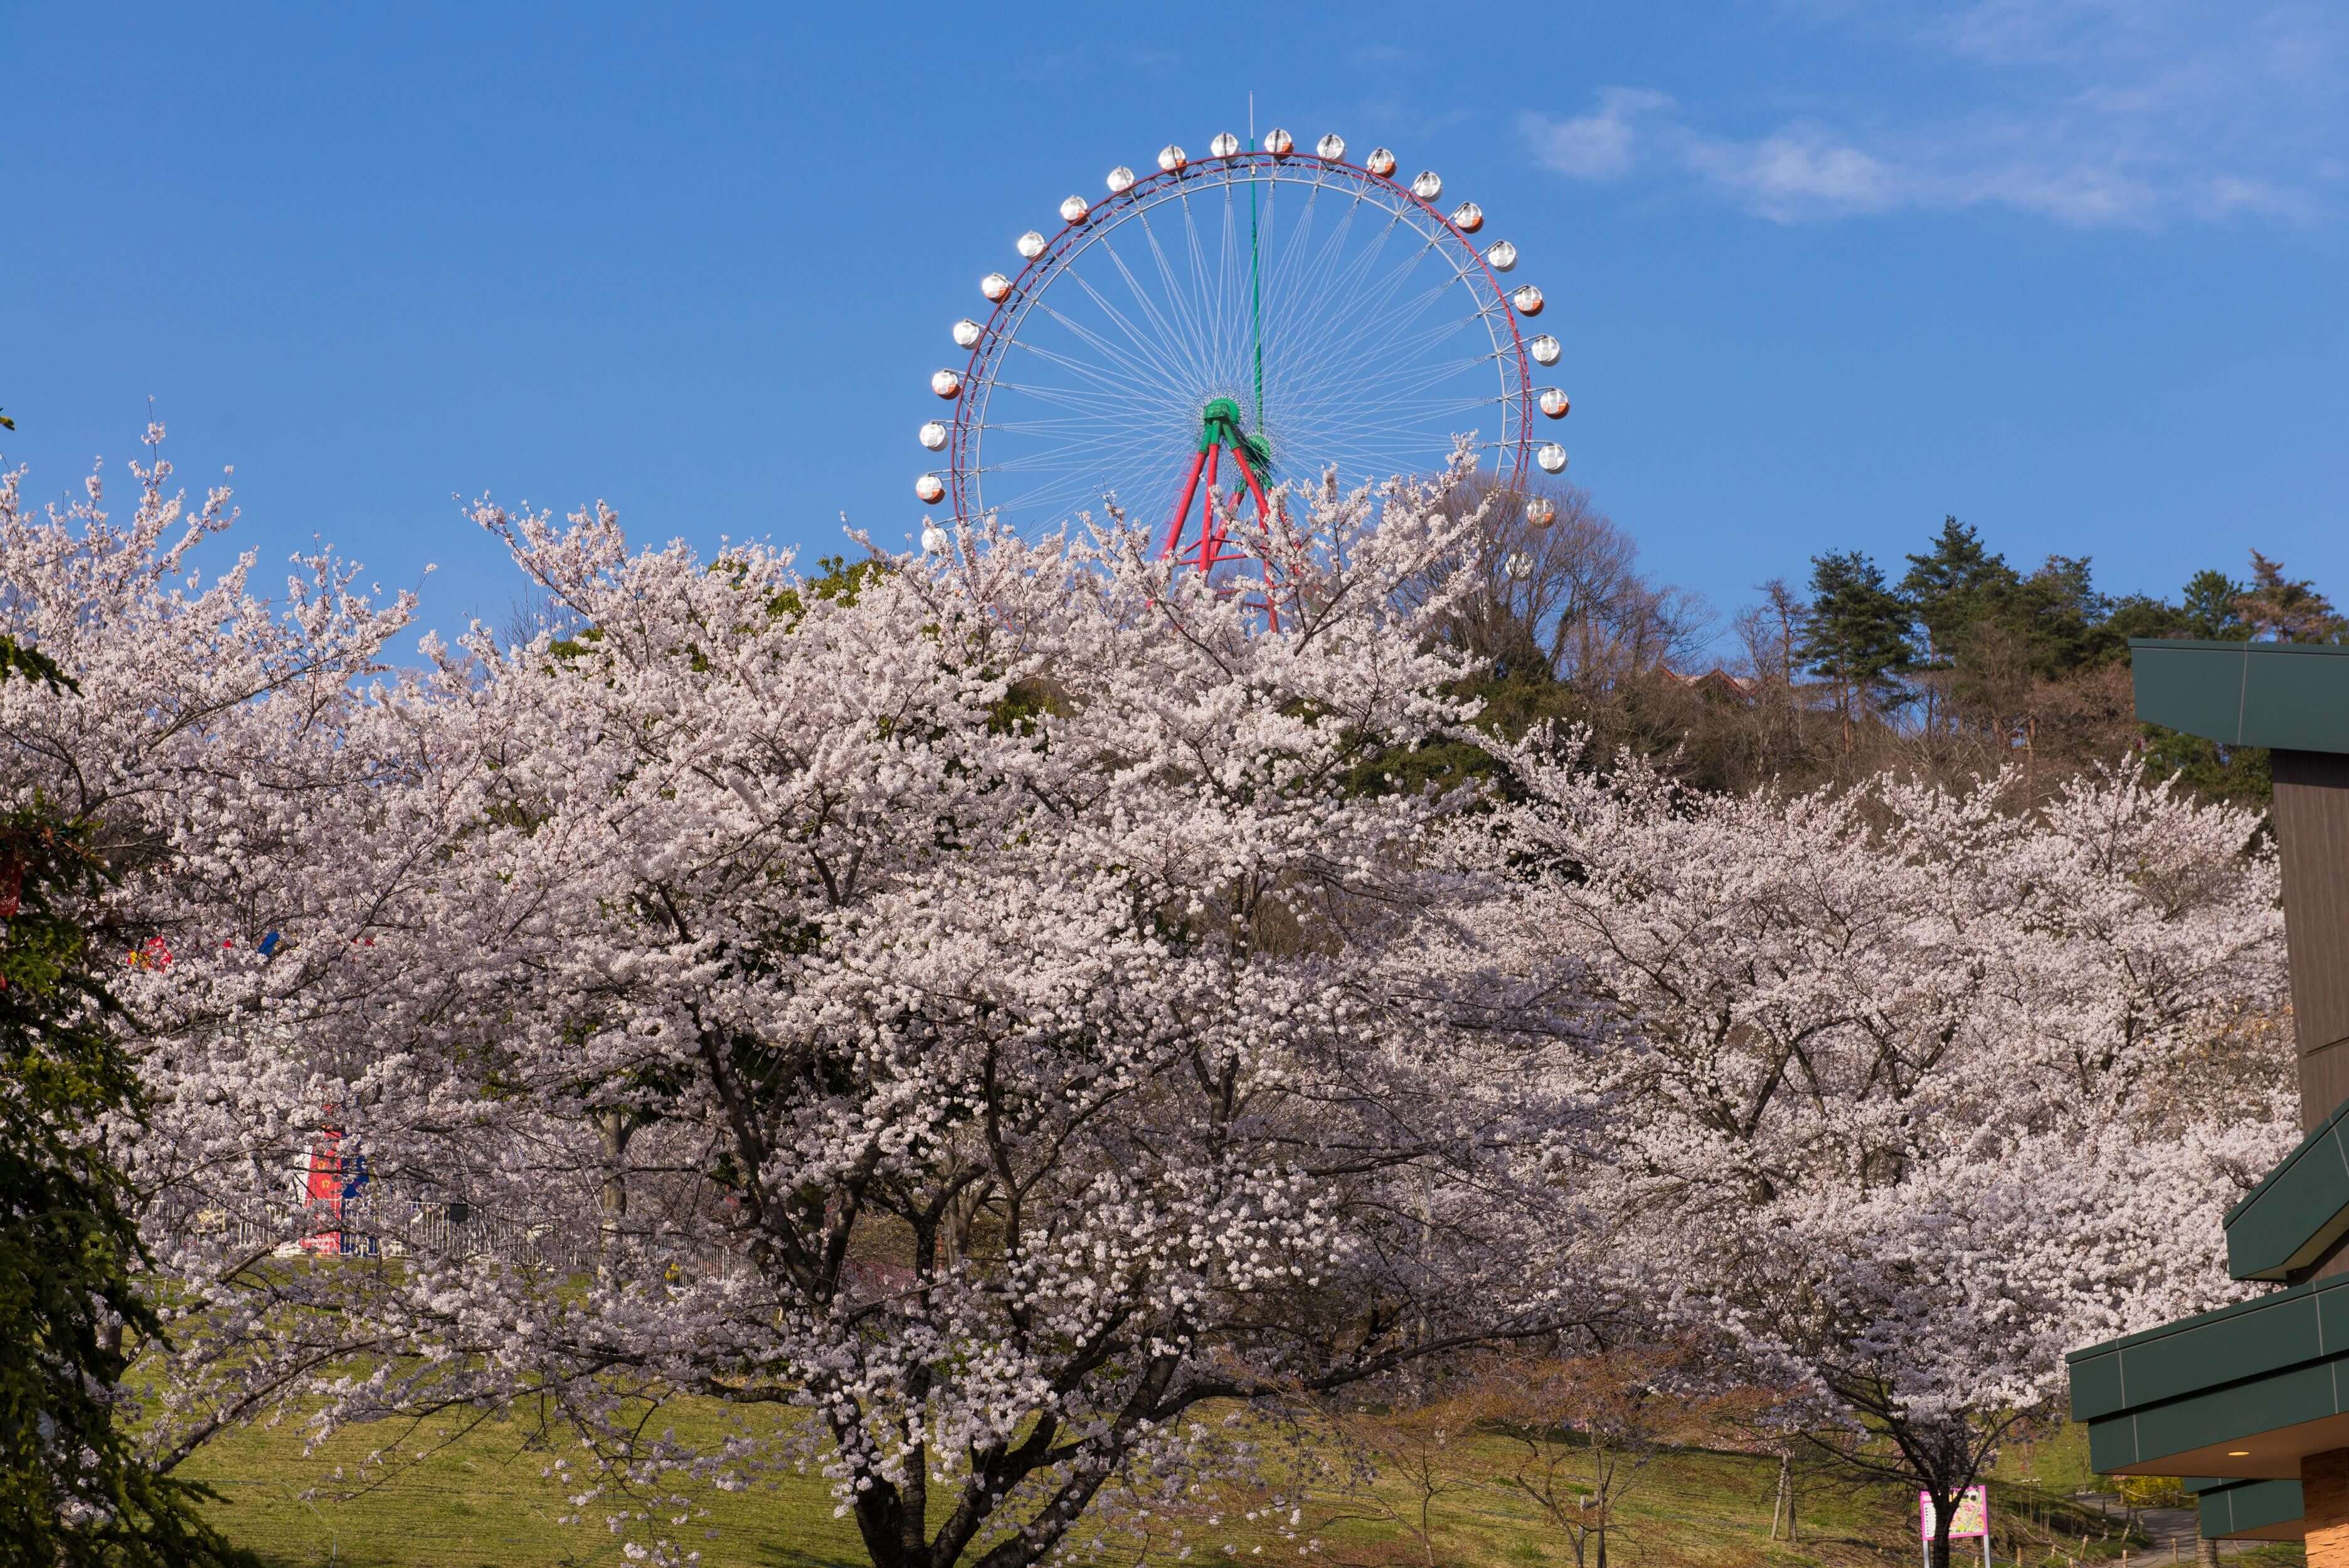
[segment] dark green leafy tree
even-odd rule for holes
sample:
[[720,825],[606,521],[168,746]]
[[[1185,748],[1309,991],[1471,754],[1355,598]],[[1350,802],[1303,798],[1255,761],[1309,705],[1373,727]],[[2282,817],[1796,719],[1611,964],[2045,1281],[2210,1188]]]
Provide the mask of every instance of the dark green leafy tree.
[[2249,592],[2248,585],[2211,568],[2195,573],[2183,589],[2178,628],[2174,634],[2206,640],[2244,641],[2251,636],[2251,627],[2240,614],[2238,605]]
[[1920,663],[1926,667],[1948,667],[1974,624],[2000,612],[2022,581],[2002,556],[1987,550],[1975,530],[1950,514],[1925,552],[1907,555],[1909,567],[1898,587],[1924,634],[1925,645]]
[[[107,1022],[112,1008],[90,936],[70,910],[104,880],[86,823],[66,819],[36,799],[0,812],[0,1564],[63,1568],[245,1563],[196,1512],[202,1490],[150,1470],[119,1425],[119,1383],[139,1338],[160,1335],[160,1323],[138,1286],[144,1254],[127,1205],[127,1182],[98,1134],[104,1118],[138,1113],[141,1097],[132,1064]],[[37,652],[0,635],[0,679],[36,679],[66,697],[73,685]]]
[[2149,594],[2131,593],[2115,599],[2104,629],[2122,651],[2129,639],[2199,636],[2202,634],[2190,629],[2190,620],[2180,606]]
[[1901,694],[1896,676],[1909,664],[1911,613],[1908,604],[1889,587],[1880,568],[1862,552],[1853,551],[1814,556],[1810,586],[1812,602],[1799,652],[1813,674],[1831,683],[1848,741],[1852,725],[1867,711],[1892,707]]
[[[2134,637],[2178,637],[2213,641],[2246,641],[2252,637],[2256,626],[2240,613],[2251,586],[2216,569],[2203,569],[2185,583],[2177,603],[2136,595],[2116,604],[2107,623],[2111,635],[2122,642]],[[2157,777],[2176,777],[2183,786],[2203,797],[2259,803],[2270,798],[2272,787],[2271,758],[2265,748],[2228,745],[2150,724],[2140,724],[2138,746],[2145,769]]]
[[1916,668],[1951,669],[1987,633],[2041,678],[2055,678],[2115,659],[2126,641],[2106,630],[2114,603],[2095,589],[2089,559],[2054,555],[2026,577],[1982,543],[1976,531],[1950,515],[1925,552],[1909,555],[1909,568],[1898,587],[1923,634],[1924,646]]
[[2126,646],[2108,631],[2113,601],[2095,588],[2089,558],[2050,555],[2041,567],[2022,582],[2011,598],[2005,617],[2025,648],[2033,673],[2044,678],[2060,678],[2117,658]]

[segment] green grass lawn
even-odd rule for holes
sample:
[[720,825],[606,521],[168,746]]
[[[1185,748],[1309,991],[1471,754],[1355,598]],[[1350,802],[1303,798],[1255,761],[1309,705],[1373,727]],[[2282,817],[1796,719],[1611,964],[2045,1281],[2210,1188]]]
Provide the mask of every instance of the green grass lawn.
[[[601,1522],[614,1503],[600,1498],[572,1525],[564,1484],[544,1475],[550,1454],[526,1447],[518,1426],[483,1426],[357,1495],[336,1497],[368,1452],[393,1439],[393,1428],[353,1430],[307,1459],[292,1429],[240,1431],[210,1446],[185,1470],[221,1492],[213,1516],[233,1538],[282,1568],[332,1561],[368,1568],[523,1568],[622,1562],[618,1540]],[[1777,1463],[1767,1457],[1683,1449],[1659,1456],[1627,1500],[1609,1543],[1610,1568],[1842,1568],[1918,1563],[1913,1498],[1900,1490],[1803,1474],[1800,1546],[1767,1539]],[[1390,1455],[1370,1496],[1327,1485],[1308,1490],[1302,1530],[1319,1542],[1312,1562],[1351,1568],[1574,1568],[1571,1548],[1502,1483],[1516,1451],[1505,1439],[1475,1434],[1447,1445],[1424,1540],[1415,1527],[1420,1499],[1406,1459]],[[712,1568],[864,1568],[865,1554],[818,1475],[794,1476],[731,1495],[703,1488],[692,1495],[706,1516],[672,1531]],[[2070,1503],[2070,1494],[2092,1481],[2077,1432],[2008,1450],[1992,1480],[2000,1522],[1998,1568],[2061,1568],[2072,1559],[2104,1563],[2127,1545]],[[1244,1516],[1252,1499],[1229,1496],[1200,1501],[1178,1521],[1192,1561],[1299,1559],[1299,1540]],[[716,1427],[716,1412],[685,1404],[663,1413],[680,1430]],[[2299,1568],[2297,1547],[2228,1561],[2243,1568]],[[1134,1542],[1103,1540],[1098,1560],[1123,1568],[1134,1561]],[[1151,1555],[1174,1560],[1181,1548],[1162,1534]],[[403,1439],[403,1449],[431,1446],[430,1431]]]
[[[313,1455],[304,1456],[299,1434],[289,1429],[240,1431],[208,1445],[181,1471],[221,1494],[212,1514],[232,1539],[256,1551],[273,1566],[329,1563],[402,1568],[517,1568],[621,1562],[618,1538],[602,1522],[626,1503],[609,1493],[576,1511],[565,1495],[581,1486],[545,1475],[553,1453],[528,1444],[519,1424],[489,1423],[362,1488],[336,1476],[356,1477],[367,1455],[401,1433],[403,1452],[436,1447],[452,1422],[409,1434],[404,1423],[347,1431]],[[821,1476],[786,1477],[779,1486],[728,1493],[706,1487],[692,1491],[693,1505],[709,1516],[664,1532],[702,1550],[704,1563],[862,1567],[867,1561],[852,1522],[833,1516],[833,1502]],[[690,1409],[668,1412],[679,1428],[717,1423]],[[580,1523],[559,1522],[575,1511]]]

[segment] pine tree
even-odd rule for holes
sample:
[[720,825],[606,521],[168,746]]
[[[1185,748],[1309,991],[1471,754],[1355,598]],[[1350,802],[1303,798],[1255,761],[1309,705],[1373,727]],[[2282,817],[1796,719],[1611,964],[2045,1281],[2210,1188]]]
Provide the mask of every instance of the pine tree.
[[1812,603],[1800,650],[1812,673],[1833,683],[1844,725],[1846,746],[1849,749],[1853,724],[1866,709],[1888,707],[1899,693],[1893,676],[1909,665],[1911,611],[1888,584],[1881,569],[1864,552],[1852,551],[1814,556],[1810,584]]
[[2113,608],[2111,598],[2095,589],[2089,558],[2052,555],[2023,583],[2012,599],[2010,613],[2035,676],[2058,679],[2106,661],[2124,646],[2106,627]]
[[2236,599],[2234,609],[2253,637],[2302,643],[2332,643],[2340,641],[2349,628],[2327,597],[2315,590],[2312,581],[2286,579],[2282,564],[2254,550],[2251,552],[2254,574],[2253,586]]
[[2249,586],[2212,568],[2198,572],[2182,589],[2180,635],[2207,640],[2244,641],[2251,636],[2251,629],[2239,614],[2238,603],[2247,594]]
[[1940,531],[1924,553],[1907,555],[1909,567],[1898,587],[1925,634],[1924,667],[1949,668],[1971,626],[2000,611],[2022,581],[2001,555],[1988,551],[1973,528],[1947,514]]

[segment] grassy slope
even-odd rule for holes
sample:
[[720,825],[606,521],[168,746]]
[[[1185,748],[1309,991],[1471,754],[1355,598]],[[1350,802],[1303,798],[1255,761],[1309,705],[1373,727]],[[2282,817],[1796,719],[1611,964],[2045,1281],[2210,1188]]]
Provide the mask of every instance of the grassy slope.
[[[523,1450],[512,1428],[485,1427],[371,1490],[347,1501],[300,1501],[305,1487],[333,1488],[336,1466],[350,1470],[390,1432],[353,1433],[306,1460],[290,1430],[240,1432],[211,1447],[188,1470],[221,1491],[220,1522],[274,1565],[337,1562],[370,1568],[522,1568],[620,1561],[616,1539],[600,1522],[609,1504],[590,1504],[584,1524],[556,1523],[568,1510],[560,1483],[543,1476],[548,1455]],[[1609,1555],[1622,1568],[1843,1568],[1916,1563],[1912,1502],[1898,1491],[1805,1477],[1801,1546],[1767,1541],[1776,1461],[1745,1455],[1686,1450],[1660,1457],[1627,1501]],[[1572,1568],[1568,1544],[1540,1526],[1530,1506],[1497,1484],[1515,1451],[1502,1439],[1474,1438],[1448,1450],[1449,1489],[1433,1501],[1428,1544],[1396,1520],[1417,1508],[1410,1486],[1390,1472],[1371,1503],[1325,1493],[1308,1510],[1307,1525],[1322,1543],[1315,1557],[1335,1568]],[[836,1516],[821,1478],[807,1476],[735,1494],[697,1493],[709,1516],[677,1532],[713,1568],[862,1568],[866,1561],[851,1524]],[[1992,1482],[2001,1514],[2000,1568],[2020,1554],[2026,1568],[2117,1556],[2120,1540],[2079,1540],[2097,1528],[2064,1501],[2090,1480],[2076,1432],[2050,1442],[2010,1450]],[[1299,1546],[1232,1512],[1195,1514],[1187,1522],[1194,1559],[1298,1557]],[[2229,1562],[2248,1568],[2298,1568],[2296,1547]],[[681,1429],[708,1418],[689,1409],[676,1415]],[[1102,1560],[1131,1563],[1130,1551]]]

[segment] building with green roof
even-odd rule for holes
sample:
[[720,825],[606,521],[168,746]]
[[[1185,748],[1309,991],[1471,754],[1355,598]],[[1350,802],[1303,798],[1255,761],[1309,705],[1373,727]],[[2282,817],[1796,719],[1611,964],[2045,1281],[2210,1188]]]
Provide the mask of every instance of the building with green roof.
[[2143,640],[2131,642],[2137,717],[2227,745],[2269,748],[2273,758],[2273,819],[2281,858],[2303,1140],[2224,1217],[2230,1271],[2237,1279],[2272,1282],[2282,1288],[2246,1302],[2071,1353],[2072,1415],[2088,1427],[2092,1464],[2102,1473],[2185,1477],[2199,1498],[2204,1536],[2305,1541],[2311,1568],[2349,1568],[2349,646]]

